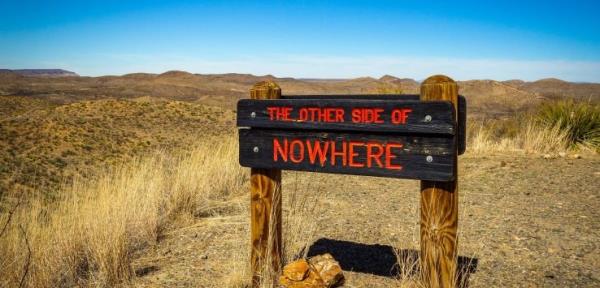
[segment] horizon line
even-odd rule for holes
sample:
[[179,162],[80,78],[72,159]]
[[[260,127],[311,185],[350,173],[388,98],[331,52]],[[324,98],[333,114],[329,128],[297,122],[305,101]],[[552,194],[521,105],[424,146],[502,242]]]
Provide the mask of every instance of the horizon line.
[[[254,77],[271,77],[279,79],[292,79],[302,81],[346,81],[364,78],[369,78],[375,80],[380,80],[386,76],[393,77],[399,80],[411,80],[420,83],[429,77],[421,79],[410,77],[400,76],[396,76],[392,74],[385,74],[379,77],[369,75],[353,77],[306,77],[278,76],[272,73],[266,74],[260,74],[237,72],[207,73],[197,73],[184,70],[174,69],[166,70],[163,72],[132,72],[120,74],[114,73],[98,75],[91,75],[81,74],[71,69],[59,68],[0,68],[0,72],[5,71],[15,72],[16,71],[62,71],[76,74],[76,76],[57,76],[54,78],[65,77],[86,77],[90,78],[111,77],[122,77],[137,74],[143,74],[159,76],[169,73],[177,72],[186,73],[192,75],[208,76],[209,75],[246,75]],[[515,78],[503,80],[499,80],[490,78],[472,78],[464,80],[454,80],[458,82],[477,81],[494,81],[498,82],[521,81],[526,83],[530,83],[548,80],[555,80],[569,83],[584,84],[600,84],[600,82],[580,81],[571,81],[562,79],[558,77],[546,77],[533,80],[524,80],[519,78]],[[53,78],[46,76],[20,75],[27,77],[42,77]],[[452,78],[450,75],[440,73],[430,75],[430,77],[436,75],[445,75]]]

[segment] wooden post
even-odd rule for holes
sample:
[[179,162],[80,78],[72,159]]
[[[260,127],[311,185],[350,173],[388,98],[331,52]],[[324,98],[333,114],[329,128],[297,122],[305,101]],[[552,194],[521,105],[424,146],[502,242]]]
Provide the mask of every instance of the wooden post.
[[[268,265],[267,261],[271,261],[272,272],[278,273],[281,269],[282,261],[282,243],[281,194],[281,170],[277,169],[263,169],[251,168],[251,263],[253,288],[260,286],[260,278],[266,273],[262,269]],[[255,84],[250,93],[252,99],[277,99],[281,97],[281,89],[276,83],[269,81],[265,81]]]
[[[457,258],[457,235],[458,213],[458,189],[456,176],[455,180],[446,182],[421,181],[420,220],[420,261],[422,277],[429,287],[452,287],[456,286]],[[428,78],[421,84],[420,95],[420,101],[438,101],[442,100],[451,101],[455,107],[455,116],[458,106],[458,87],[455,81],[446,76],[436,75]],[[453,171],[457,171],[456,163]]]

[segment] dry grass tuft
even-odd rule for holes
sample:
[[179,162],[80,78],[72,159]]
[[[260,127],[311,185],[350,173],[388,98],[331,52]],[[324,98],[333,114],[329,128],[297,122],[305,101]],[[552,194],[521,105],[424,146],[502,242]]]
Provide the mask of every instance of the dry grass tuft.
[[587,101],[577,102],[570,100],[546,103],[541,106],[536,116],[539,122],[548,126],[557,126],[566,133],[570,146],[581,145],[600,151],[600,105]]
[[600,138],[600,106],[591,102],[558,101],[545,103],[526,114],[520,114],[509,119],[497,120],[489,120],[471,123],[468,128],[469,141],[467,148],[471,153],[483,154],[491,152],[512,152],[519,151],[529,153],[554,153],[581,150],[598,153]]
[[568,135],[559,125],[547,126],[531,121],[527,121],[518,128],[513,135],[497,135],[499,130],[498,123],[491,122],[470,124],[468,131],[469,137],[467,147],[468,152],[476,154],[484,154],[492,152],[514,152],[537,153],[554,153],[566,151],[569,147]]
[[[76,180],[62,191],[61,198],[50,204],[37,200],[32,200],[18,208],[4,235],[0,235],[0,287],[18,287],[26,268],[28,272],[24,280],[24,287],[89,286],[113,286],[127,282],[134,274],[130,265],[133,255],[139,249],[156,241],[162,230],[181,217],[212,215],[224,213],[233,208],[227,205],[228,200],[236,196],[247,181],[247,175],[237,162],[237,144],[234,136],[225,141],[208,141],[186,155],[174,157],[161,153],[120,166],[93,180]],[[0,223],[7,223],[8,213],[0,215]],[[28,247],[32,252],[28,266]]]

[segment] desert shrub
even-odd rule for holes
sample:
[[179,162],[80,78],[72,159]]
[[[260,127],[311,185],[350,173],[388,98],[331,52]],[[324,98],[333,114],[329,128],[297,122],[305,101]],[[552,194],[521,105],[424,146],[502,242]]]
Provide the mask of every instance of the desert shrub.
[[557,126],[567,134],[568,141],[571,146],[579,144],[588,145],[596,149],[600,148],[600,105],[594,104],[590,102],[576,102],[572,100],[565,100],[542,104],[536,116],[539,122],[547,127],[552,127]]

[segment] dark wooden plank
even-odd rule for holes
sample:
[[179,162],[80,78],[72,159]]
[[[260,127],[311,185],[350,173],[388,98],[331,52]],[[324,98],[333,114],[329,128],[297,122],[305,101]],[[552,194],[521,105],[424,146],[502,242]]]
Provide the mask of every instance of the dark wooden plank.
[[466,129],[467,123],[466,125],[467,119],[467,102],[465,97],[459,94],[458,99],[458,120],[457,124],[458,126],[457,130],[458,150],[458,155],[463,155],[466,150]]
[[[327,99],[352,99],[375,100],[397,100],[416,101],[420,101],[420,94],[352,94],[348,95],[340,94],[334,95],[282,95],[280,99],[312,99],[316,100]],[[458,155],[462,155],[466,150],[466,132],[467,110],[467,103],[466,98],[462,95],[458,95],[458,109],[459,119],[457,131],[458,137]]]
[[313,94],[315,95],[282,95],[280,99],[313,99],[317,100],[328,99],[344,99],[367,100],[398,100],[415,101],[419,101],[419,94],[328,94],[319,95]]
[[454,108],[452,104],[446,101],[430,102],[391,100],[322,99],[318,101],[309,99],[285,100],[255,100],[246,99],[238,101],[237,118],[237,126],[244,127],[337,131],[361,131],[395,133],[444,134],[452,136],[455,132]]
[[[447,137],[396,135],[327,132],[259,129],[240,129],[239,134],[240,142],[240,162],[241,166],[270,169],[278,169],[375,176],[429,180],[436,181],[447,181],[455,178],[455,141],[453,137]],[[346,155],[346,157],[339,155],[331,157],[333,144],[337,153]],[[319,154],[315,152],[317,143],[324,153]],[[346,145],[346,153],[341,153],[344,145]],[[426,159],[431,155],[431,163]],[[352,152],[354,157],[347,156]]]

